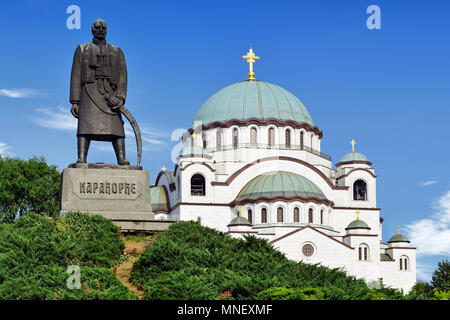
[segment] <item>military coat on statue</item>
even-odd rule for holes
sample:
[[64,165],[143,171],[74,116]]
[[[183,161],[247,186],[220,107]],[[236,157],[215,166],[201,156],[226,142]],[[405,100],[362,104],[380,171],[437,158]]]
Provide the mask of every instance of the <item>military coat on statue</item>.
[[125,60],[122,50],[118,47],[109,44],[104,41],[99,41],[95,38],[93,42],[80,45],[76,48],[72,67],[70,91],[70,102],[73,104],[79,104],[77,136],[90,136],[96,140],[105,140],[109,141],[118,137],[124,137],[123,121],[120,111],[111,109],[107,104],[106,98],[112,96],[123,99],[119,107],[125,103],[127,88],[127,72]]

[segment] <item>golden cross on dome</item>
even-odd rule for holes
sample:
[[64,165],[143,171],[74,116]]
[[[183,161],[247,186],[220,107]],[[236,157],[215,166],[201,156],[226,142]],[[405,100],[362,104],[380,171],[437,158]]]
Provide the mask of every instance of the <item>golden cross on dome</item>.
[[356,211],[357,218],[355,219],[358,220],[359,220],[359,216],[360,212],[358,208]]
[[168,169],[163,165],[164,166],[160,169],[164,172]]
[[260,57],[256,56],[255,55],[251,47],[249,50],[249,51],[246,56],[242,56],[243,59],[246,59],[249,64],[249,67],[248,80],[255,80],[255,74],[253,71],[253,64],[255,61],[260,59]]
[[355,148],[356,140],[355,142],[353,138],[351,142],[350,142],[352,145],[352,152],[355,152]]
[[240,205],[238,208],[238,215],[240,218],[241,214],[242,208]]
[[397,235],[401,234],[400,233],[399,230],[400,228],[398,224],[397,229]]

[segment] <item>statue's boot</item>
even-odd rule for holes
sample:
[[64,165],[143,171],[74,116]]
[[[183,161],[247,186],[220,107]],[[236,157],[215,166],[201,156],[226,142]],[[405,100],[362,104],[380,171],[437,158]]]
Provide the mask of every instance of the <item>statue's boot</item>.
[[78,149],[78,158],[77,163],[86,163],[86,162],[88,151],[90,144],[90,139],[80,136],[79,135],[77,143]]
[[113,145],[116,155],[117,161],[119,165],[130,165],[130,163],[125,157],[125,139],[123,138],[118,138],[113,141]]

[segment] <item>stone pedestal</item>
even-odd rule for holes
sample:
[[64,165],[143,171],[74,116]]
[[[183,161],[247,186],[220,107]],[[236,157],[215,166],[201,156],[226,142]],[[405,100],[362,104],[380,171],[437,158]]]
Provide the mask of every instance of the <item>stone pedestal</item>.
[[123,229],[130,230],[143,230],[158,231],[167,229],[169,223],[155,220],[151,207],[149,173],[138,167],[107,165],[72,165],[68,168],[63,170],[61,183],[60,210],[62,214],[72,211],[79,211],[103,216],[112,220]]

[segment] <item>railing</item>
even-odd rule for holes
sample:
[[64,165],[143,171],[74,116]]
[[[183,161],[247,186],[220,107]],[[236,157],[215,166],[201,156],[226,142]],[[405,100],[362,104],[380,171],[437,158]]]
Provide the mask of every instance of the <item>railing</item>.
[[218,147],[205,148],[208,153],[220,151],[225,151],[239,149],[259,149],[290,150],[299,150],[297,151],[303,150],[311,153],[321,157],[327,160],[331,161],[331,157],[312,148],[307,146],[293,145],[288,146],[283,144],[261,144],[241,143],[236,146],[232,145],[226,145]]

